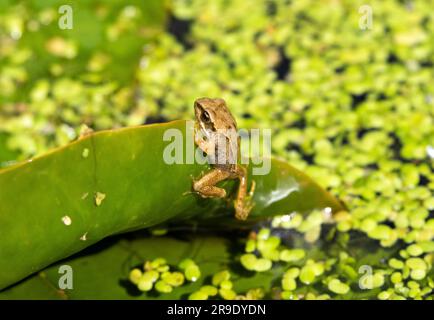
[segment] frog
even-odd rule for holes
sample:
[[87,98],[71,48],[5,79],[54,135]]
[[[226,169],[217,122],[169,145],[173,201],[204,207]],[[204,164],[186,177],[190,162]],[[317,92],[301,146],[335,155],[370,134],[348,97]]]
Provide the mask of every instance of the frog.
[[199,149],[203,151],[207,156],[212,167],[210,171],[204,174],[198,179],[193,179],[193,190],[203,198],[226,198],[227,194],[226,189],[216,186],[221,181],[236,179],[239,181],[237,194],[234,202],[235,218],[239,220],[246,220],[254,205],[251,200],[255,189],[255,181],[252,179],[250,191],[248,193],[248,176],[246,167],[239,164],[237,160],[240,153],[240,138],[238,135],[237,124],[227,105],[225,100],[221,98],[205,98],[197,98],[194,103],[195,120],[194,131],[194,140]]

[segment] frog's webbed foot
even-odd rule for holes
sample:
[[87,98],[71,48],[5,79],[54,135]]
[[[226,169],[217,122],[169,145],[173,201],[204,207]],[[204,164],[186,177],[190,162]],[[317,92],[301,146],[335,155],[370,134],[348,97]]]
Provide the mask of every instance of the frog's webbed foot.
[[254,206],[252,199],[255,188],[255,181],[252,181],[252,184],[248,195],[243,198],[244,199],[237,198],[234,203],[235,211],[235,217],[239,220],[246,220],[247,218]]
[[205,198],[214,197],[218,198],[222,198],[226,197],[226,190],[222,188],[216,187],[215,184],[226,179],[230,176],[230,173],[217,169],[215,169],[203,175],[199,180],[193,180],[193,190],[198,193],[201,197]]
[[254,205],[250,200],[247,200],[243,202],[235,201],[235,215],[236,219],[241,220],[243,220],[242,221],[247,219],[249,215],[251,210],[253,209]]

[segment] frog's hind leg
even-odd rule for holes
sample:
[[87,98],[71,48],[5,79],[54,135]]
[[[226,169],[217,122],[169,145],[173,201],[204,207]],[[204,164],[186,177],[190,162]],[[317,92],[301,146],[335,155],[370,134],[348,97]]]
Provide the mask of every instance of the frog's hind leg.
[[235,201],[235,215],[237,219],[242,220],[246,220],[253,206],[251,199],[253,195],[255,187],[255,181],[252,181],[251,189],[247,195],[247,170],[242,166],[237,166],[235,171],[232,175],[231,178],[235,179],[239,179],[239,185],[238,190],[237,197]]
[[226,197],[226,193],[225,189],[214,186],[219,182],[229,178],[232,173],[218,169],[214,169],[203,176],[198,180],[193,180],[193,190],[204,198],[213,197],[222,198]]

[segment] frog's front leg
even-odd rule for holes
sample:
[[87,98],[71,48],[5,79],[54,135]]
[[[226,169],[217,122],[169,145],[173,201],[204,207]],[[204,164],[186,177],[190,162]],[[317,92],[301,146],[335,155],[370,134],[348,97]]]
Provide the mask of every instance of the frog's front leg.
[[251,198],[254,192],[255,186],[255,181],[252,181],[251,189],[248,195],[247,192],[247,171],[245,167],[237,165],[234,172],[232,178],[239,178],[239,185],[238,190],[237,197],[235,201],[235,217],[240,220],[246,220],[253,206],[251,202]]
[[213,169],[200,178],[201,179],[193,181],[193,189],[203,197],[205,198],[212,197],[223,198],[227,195],[225,189],[221,188],[215,186],[217,183],[226,179],[231,176],[230,172],[217,169]]

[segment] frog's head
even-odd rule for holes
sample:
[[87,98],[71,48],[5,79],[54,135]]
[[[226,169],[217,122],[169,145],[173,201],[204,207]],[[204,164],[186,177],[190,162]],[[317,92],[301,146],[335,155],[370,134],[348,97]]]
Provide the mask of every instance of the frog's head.
[[231,130],[236,129],[236,125],[235,121],[227,107],[225,100],[218,98],[200,98],[195,101],[194,107],[196,120],[204,134],[208,135],[219,130]]

